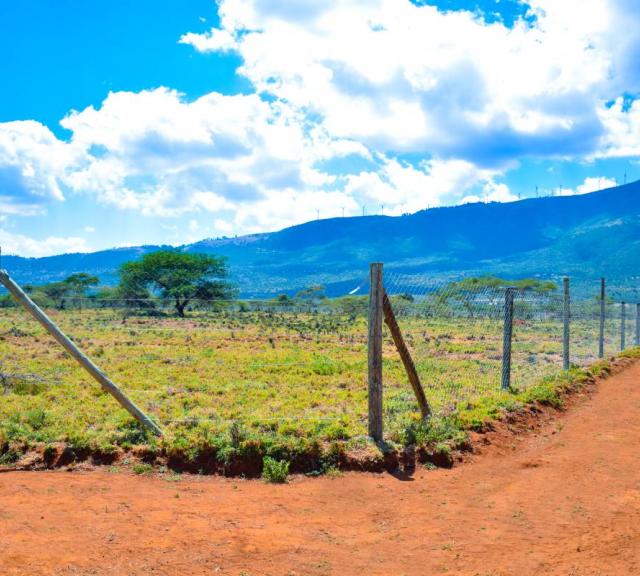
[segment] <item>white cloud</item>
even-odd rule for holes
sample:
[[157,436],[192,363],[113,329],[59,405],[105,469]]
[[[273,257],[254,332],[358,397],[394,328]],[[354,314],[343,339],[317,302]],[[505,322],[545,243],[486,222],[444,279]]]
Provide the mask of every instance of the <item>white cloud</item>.
[[493,202],[512,202],[518,200],[518,197],[512,193],[508,186],[504,183],[498,183],[492,180],[490,180],[483,186],[481,195],[470,195],[463,198],[462,203]]
[[575,188],[563,188],[559,191],[561,196],[568,196],[585,194],[610,188],[617,186],[617,180],[606,177],[587,177],[583,182]]
[[344,189],[346,193],[361,199],[364,206],[373,206],[376,210],[383,203],[386,207],[385,214],[395,214],[418,211],[425,208],[458,203],[468,190],[480,184],[491,185],[496,174],[494,171],[479,169],[471,163],[461,160],[440,161],[436,160],[426,161],[417,166],[409,165],[393,159],[386,159],[378,170],[365,172],[348,177]]
[[0,122],[0,213],[10,214],[31,215],[41,212],[41,203],[48,200],[64,200],[61,182],[67,170],[80,159],[81,155],[74,147],[58,140],[48,128],[35,121]]
[[85,239],[80,237],[61,237],[51,236],[42,240],[38,240],[21,234],[16,234],[0,228],[0,243],[4,254],[13,254],[28,257],[37,257],[48,256],[63,253],[87,252],[91,250]]
[[600,118],[606,130],[600,149],[593,155],[599,157],[640,157],[640,100],[629,102],[622,97],[618,97],[610,107],[603,107],[599,112]]
[[411,150],[438,156],[465,159],[481,165],[502,166],[524,155],[561,157],[586,155],[594,150],[603,131],[598,112],[606,101],[638,81],[623,74],[636,62],[638,42],[629,22],[638,22],[640,10],[629,0],[530,0],[530,5],[537,18],[533,25],[520,21],[511,29],[499,23],[489,25],[474,13],[461,11],[440,12],[434,6],[418,6],[407,0],[337,0],[331,3],[315,3],[303,16],[297,9],[285,10],[281,2],[261,0],[221,0],[220,5],[221,27],[203,35],[190,34],[182,39],[201,51],[236,49],[245,62],[240,70],[261,92],[272,94],[296,107],[317,114],[330,135],[355,139],[380,152]]
[[[640,156],[640,102],[621,98],[620,93],[640,91],[640,4],[631,0],[529,0],[533,23],[520,20],[511,29],[500,23],[487,24],[478,14],[464,11],[441,12],[434,6],[419,6],[407,0],[219,0],[220,27],[203,34],[185,33],[179,41],[203,52],[237,52],[243,61],[239,72],[251,81],[256,93],[245,95],[208,94],[191,101],[170,88],[109,94],[101,105],[70,113],[61,123],[72,135],[69,143],[57,139],[50,130],[35,121],[0,123],[0,216],[41,214],[47,202],[59,202],[74,194],[92,195],[101,203],[153,217],[186,217],[174,234],[205,230],[203,214],[210,215],[214,234],[237,234],[269,230],[320,217],[360,214],[362,206],[392,215],[438,205],[481,200],[511,201],[516,198],[500,177],[523,157],[589,159],[618,156]],[[568,194],[590,191],[594,182],[586,181]],[[23,238],[20,246],[32,251],[40,249]],[[71,246],[82,239],[56,239]]]
[[203,52],[224,51],[234,49],[236,45],[234,38],[230,33],[225,30],[214,29],[209,32],[202,34],[186,33],[180,39],[180,43],[191,45],[199,51]]
[[169,216],[197,210],[220,212],[259,202],[273,191],[294,190],[303,191],[332,183],[333,177],[315,168],[317,162],[351,154],[368,157],[368,150],[357,142],[329,138],[322,129],[305,127],[305,118],[282,103],[265,101],[256,95],[227,96],[213,93],[188,103],[178,92],[162,89],[137,93],[111,93],[99,109],[90,108],[72,114],[61,123],[73,133],[72,144],[86,150],[91,159],[64,180],[72,190],[95,193],[103,201],[123,208],[139,210],[146,214]]
[[[186,212],[201,211],[225,214],[224,225],[214,227],[220,233],[244,233],[268,230],[316,218],[319,210],[322,217],[359,213],[362,206],[385,204],[390,214],[458,201],[462,194],[472,186],[492,179],[496,171],[481,169],[463,160],[438,161],[434,159],[415,166],[381,154],[372,155],[368,148],[355,140],[330,137],[321,126],[307,126],[305,116],[280,102],[269,103],[256,96],[226,96],[212,94],[190,103],[174,91],[161,89],[138,94],[128,93],[111,94],[99,109],[92,108],[73,114],[62,122],[73,133],[72,144],[94,151],[91,161],[67,177],[66,182],[74,191],[94,193],[104,202],[152,215],[173,216]],[[318,167],[324,161],[348,156],[361,158],[371,164],[371,170],[353,174],[332,174]]]
[[597,178],[593,177],[587,177],[581,185],[577,186],[576,190],[576,194],[585,194],[617,186],[617,180],[605,177],[601,177]]

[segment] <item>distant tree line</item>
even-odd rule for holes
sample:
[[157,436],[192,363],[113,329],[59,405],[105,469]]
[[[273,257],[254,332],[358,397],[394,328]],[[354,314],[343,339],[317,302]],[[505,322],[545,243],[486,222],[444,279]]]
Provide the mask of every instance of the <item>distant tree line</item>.
[[[95,276],[90,275],[86,273],[78,273],[72,275],[61,281],[40,285],[25,284],[23,288],[38,305],[42,307],[63,310],[69,305],[86,298],[89,290],[99,285],[99,279]],[[13,306],[13,301],[9,295],[4,295],[0,300],[0,306],[4,307]]]
[[[228,300],[236,296],[237,292],[234,286],[227,282],[228,270],[226,260],[220,257],[169,250],[163,250],[145,255],[139,260],[124,263],[119,269],[119,283],[116,287],[100,286],[98,277],[83,273],[74,274],[61,281],[40,285],[26,285],[22,287],[40,307],[64,310],[70,306],[97,305],[109,306],[113,303],[130,307],[153,308],[155,301],[171,301],[179,317],[184,317],[187,306],[194,300]],[[13,306],[13,301],[9,295],[4,295],[0,300],[0,306]]]
[[[98,277],[85,273],[72,274],[64,280],[41,285],[24,285],[24,289],[40,307],[60,310],[82,307],[107,307],[145,310],[150,313],[170,305],[179,317],[184,317],[189,308],[214,308],[233,304],[238,312],[265,310],[277,311],[328,312],[337,313],[353,319],[368,314],[368,295],[350,295],[329,299],[323,285],[313,285],[300,290],[292,296],[283,294],[267,301],[237,300],[238,290],[228,279],[228,266],[225,258],[209,255],[188,253],[176,250],[161,250],[122,264],[119,270],[119,283],[115,286],[100,286]],[[494,312],[501,308],[506,287],[513,287],[521,294],[528,294],[543,299],[559,292],[556,283],[535,279],[509,280],[491,276],[464,278],[423,292],[419,298],[408,292],[391,295],[392,304],[397,315],[423,315],[430,316],[463,314],[472,317]],[[0,296],[0,307],[14,306],[9,295]]]

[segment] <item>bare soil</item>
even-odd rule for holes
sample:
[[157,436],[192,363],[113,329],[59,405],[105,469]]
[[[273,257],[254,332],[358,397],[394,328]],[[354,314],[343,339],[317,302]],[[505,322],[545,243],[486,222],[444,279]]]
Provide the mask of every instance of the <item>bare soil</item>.
[[517,429],[534,428],[536,432],[514,436],[504,427],[475,441],[477,446],[486,445],[464,465],[448,470],[372,474],[354,473],[316,479],[296,477],[288,485],[272,486],[259,481],[206,477],[136,476],[128,472],[110,473],[104,468],[88,471],[0,472],[0,574],[5,575],[266,575],[423,575],[508,576],[545,575],[582,576],[640,574],[640,363],[593,387],[594,393],[573,401],[568,412],[513,423]]

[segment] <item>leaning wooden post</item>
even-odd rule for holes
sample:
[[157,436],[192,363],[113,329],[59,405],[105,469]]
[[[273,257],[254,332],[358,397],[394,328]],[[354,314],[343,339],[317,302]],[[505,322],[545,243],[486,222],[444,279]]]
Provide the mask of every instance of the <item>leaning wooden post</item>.
[[563,281],[564,289],[563,323],[564,324],[563,337],[563,366],[564,370],[568,370],[570,367],[570,279],[566,276]]
[[368,425],[369,435],[376,441],[383,441],[383,391],[382,368],[382,331],[383,309],[383,263],[371,263],[370,268],[370,291],[368,337]]
[[383,289],[383,307],[385,323],[388,327],[395,345],[403,363],[404,367],[420,408],[421,414],[423,419],[429,418],[432,413],[418,374],[397,322],[390,300],[386,292]]
[[503,344],[502,374],[501,383],[501,389],[508,390],[511,386],[511,358],[512,342],[513,324],[514,302],[514,288],[507,288],[505,294],[504,319]]
[[606,282],[605,278],[602,278],[600,288],[600,318],[599,341],[599,347],[598,354],[599,358],[604,358],[604,343],[605,321],[605,309],[606,287]]
[[143,412],[70,340],[29,297],[11,278],[6,271],[0,269],[0,281],[12,295],[58,342],[101,386],[105,391],[109,393],[141,424],[157,435],[162,436],[162,430]]
[[626,303],[622,301],[621,306],[621,336],[620,341],[621,351],[624,351],[626,348]]
[[635,341],[635,346],[640,346],[640,303],[639,303],[637,304],[636,305],[636,320]]

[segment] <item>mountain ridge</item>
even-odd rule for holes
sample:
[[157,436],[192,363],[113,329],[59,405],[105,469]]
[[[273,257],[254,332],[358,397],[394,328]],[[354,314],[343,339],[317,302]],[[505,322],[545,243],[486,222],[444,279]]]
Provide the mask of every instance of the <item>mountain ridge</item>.
[[[607,275],[613,278],[640,276],[640,181],[624,185],[583,195],[526,199],[509,203],[477,203],[423,210],[410,215],[345,217],[311,221],[277,231],[231,238],[206,239],[179,247],[190,252],[214,253],[228,257],[232,276],[244,296],[268,296],[283,292],[291,293],[311,284],[325,284],[331,294],[339,293],[366,274],[368,261],[382,261],[390,269],[406,273],[418,273],[440,278],[493,273],[518,278],[526,275],[556,277],[566,274],[582,277]],[[107,284],[115,283],[119,264],[166,246],[148,245],[38,258],[3,256],[3,265],[20,282],[41,283],[60,279],[72,273],[83,271],[97,275]]]

